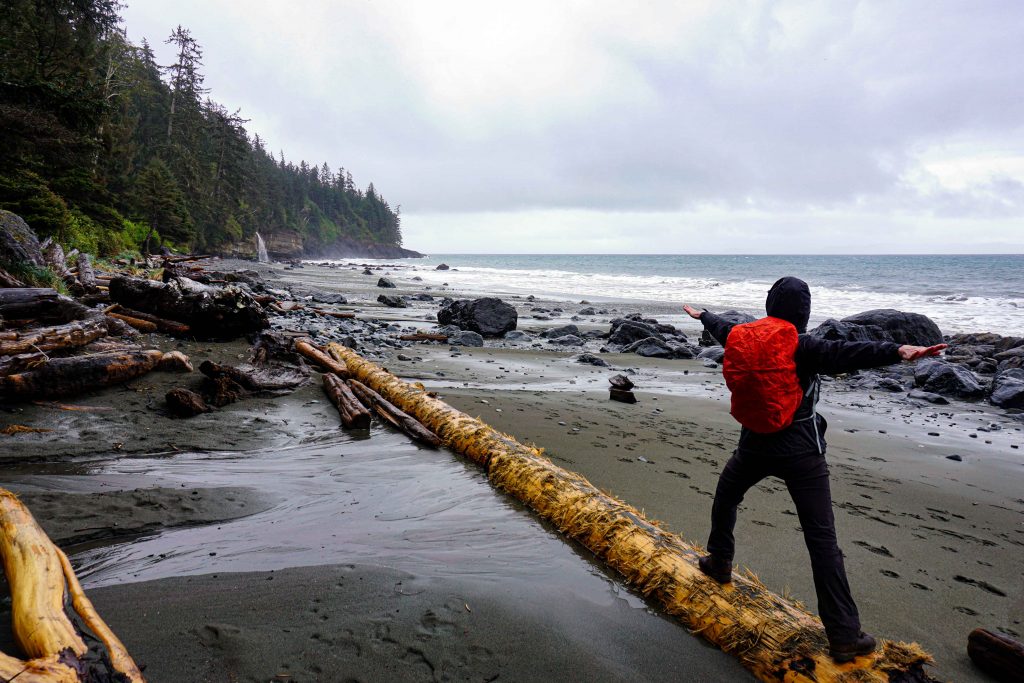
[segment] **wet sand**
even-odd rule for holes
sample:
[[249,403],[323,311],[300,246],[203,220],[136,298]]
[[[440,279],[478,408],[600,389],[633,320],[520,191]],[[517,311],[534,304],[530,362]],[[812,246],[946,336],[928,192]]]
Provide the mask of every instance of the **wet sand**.
[[[379,426],[368,441],[342,433],[317,381],[284,398],[248,400],[188,421],[170,419],[159,406],[164,391],[182,378],[154,373],[125,386],[67,402],[113,410],[90,412],[29,405],[3,421],[53,427],[55,432],[4,437],[5,483],[26,495],[32,509],[49,533],[66,544],[97,606],[155,680],[287,680],[670,680],[692,670],[692,680],[741,680],[746,676],[733,661],[658,615],[504,495],[491,491],[482,474],[452,454],[421,451]],[[899,394],[871,395],[838,382],[827,384],[822,412],[828,419],[834,507],[851,583],[866,629],[880,636],[919,642],[937,658],[936,674],[952,680],[986,680],[966,659],[966,635],[977,626],[1024,634],[1024,421],[974,404],[920,405]],[[690,541],[704,542],[716,479],[737,438],[720,372],[695,361],[663,361],[607,354],[614,369],[580,365],[570,353],[539,343],[518,349],[457,349],[428,343],[405,350],[380,351],[381,362],[398,375],[425,383],[454,405],[527,442],[542,446],[554,461],[640,508]],[[791,503],[781,481],[767,480],[747,495],[737,528],[738,562],[755,571],[768,586],[815,606],[809,567]],[[375,304],[377,275],[312,267],[287,272],[274,268],[283,283],[307,282],[346,293],[358,315],[424,326],[436,303],[391,310]],[[456,492],[466,490],[495,517],[491,527],[461,526],[419,497],[470,504]],[[607,400],[607,377],[631,368],[640,403],[627,406]],[[244,356],[244,344],[190,346],[194,361]],[[548,321],[520,317],[520,330],[566,323],[578,303],[546,301],[564,311]],[[145,516],[147,499],[174,510],[161,532]],[[400,292],[424,291],[409,269],[395,270]],[[462,549],[476,547],[485,578],[465,570]],[[407,479],[413,461],[430,463],[441,472]],[[116,527],[142,536],[116,542],[96,540]],[[191,505],[193,489],[207,502],[219,494],[235,506]],[[389,504],[358,518],[348,511],[382,500]],[[384,508],[419,505],[428,511],[387,514]],[[605,330],[610,314],[578,322]],[[629,302],[609,302],[618,312],[642,310]],[[50,465],[23,462],[57,457],[64,462]],[[105,496],[98,506],[80,496]],[[79,491],[65,501],[55,491]],[[518,298],[521,315],[533,304]]]

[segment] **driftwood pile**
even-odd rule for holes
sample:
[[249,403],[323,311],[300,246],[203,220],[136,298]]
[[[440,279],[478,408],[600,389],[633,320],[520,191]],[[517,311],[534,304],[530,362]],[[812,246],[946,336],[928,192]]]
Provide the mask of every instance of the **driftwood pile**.
[[193,368],[182,353],[143,349],[130,341],[136,332],[124,321],[88,307],[51,289],[41,288],[2,288],[0,292],[0,399],[15,400],[68,396],[92,389],[125,382],[156,369],[188,372]]

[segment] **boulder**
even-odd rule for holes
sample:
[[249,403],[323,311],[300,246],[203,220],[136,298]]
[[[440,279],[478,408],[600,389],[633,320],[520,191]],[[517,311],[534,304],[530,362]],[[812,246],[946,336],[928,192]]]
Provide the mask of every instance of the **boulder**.
[[422,301],[434,301],[434,296],[424,293],[418,293],[413,296],[413,300]]
[[580,346],[584,344],[584,340],[578,336],[571,334],[568,334],[554,338],[548,340],[551,345],[552,344],[564,346]]
[[1004,408],[1024,408],[1024,368],[1012,368],[998,373],[993,380],[989,399],[992,404]]
[[377,283],[377,286],[383,288],[396,288],[395,283],[391,279],[384,277],[380,277]]
[[441,308],[438,314],[438,320],[442,325],[453,324],[462,329],[477,332],[485,337],[498,337],[516,328],[518,316],[514,307],[497,298],[486,297],[472,300],[457,300]]
[[269,327],[269,320],[263,307],[239,285],[230,285],[222,287],[204,285],[187,278],[177,278],[168,283],[120,275],[110,281],[109,292],[111,301],[136,310],[188,324],[196,337],[221,339],[232,338]]
[[908,397],[912,399],[927,401],[927,402],[938,405],[948,405],[949,401],[942,396],[931,392],[917,390],[913,390],[908,393]]
[[[750,322],[752,322],[757,319],[751,315],[733,310],[729,310],[722,313],[716,314],[721,318],[729,322],[736,324],[740,324]],[[718,345],[718,343],[707,330],[703,330],[699,342],[700,346],[711,346]]]
[[674,349],[666,342],[653,337],[649,337],[633,344],[623,349],[623,352],[631,352],[643,357],[672,358],[674,355]]
[[992,358],[998,363],[997,367],[1000,371],[1017,368],[1024,366],[1024,346],[1012,348],[996,353]]
[[862,325],[840,321],[833,319],[827,319],[819,326],[808,331],[808,335],[831,341],[870,341],[881,340],[891,341],[891,337],[880,327],[872,325]]
[[546,339],[553,339],[568,335],[580,336],[580,330],[576,325],[570,324],[562,326],[548,329],[542,332],[539,336]]
[[590,353],[581,353],[576,359],[578,363],[589,364],[598,367],[610,367],[610,364],[603,359]]
[[524,332],[517,330],[508,331],[504,336],[504,340],[515,343],[522,342],[532,342],[534,337]]
[[597,314],[594,308],[589,306],[578,310],[577,314],[581,316],[591,316]]
[[0,268],[30,264],[37,267],[42,268],[45,264],[38,239],[34,232],[21,217],[9,211],[0,209]]
[[672,349],[673,353],[672,357],[676,359],[692,359],[696,357],[699,352],[699,348],[689,344],[670,344],[669,345]]
[[708,346],[704,348],[698,353],[697,357],[701,359],[708,359],[717,364],[722,362],[724,355],[724,347],[715,345],[717,346]]
[[663,335],[652,326],[643,322],[624,319],[617,319],[612,321],[612,326],[608,342],[622,347],[626,347],[635,343],[649,338],[653,338],[660,341],[664,341]]
[[402,297],[395,295],[388,295],[382,294],[377,297],[377,301],[388,307],[395,308],[404,308],[409,307],[407,303]]
[[919,360],[914,369],[915,385],[925,391],[942,395],[968,399],[979,398],[984,394],[984,389],[969,370],[961,366],[931,358]]
[[844,318],[840,322],[878,328],[884,333],[886,338],[874,339],[878,341],[891,341],[901,344],[908,344],[926,346],[943,343],[943,336],[937,325],[929,318],[921,314],[904,312],[893,309],[875,309]]
[[484,343],[483,337],[477,332],[467,330],[463,330],[448,339],[450,344],[458,346],[483,347]]
[[449,270],[450,268],[447,264],[443,263],[442,263],[437,266],[436,266],[435,270],[444,271]]

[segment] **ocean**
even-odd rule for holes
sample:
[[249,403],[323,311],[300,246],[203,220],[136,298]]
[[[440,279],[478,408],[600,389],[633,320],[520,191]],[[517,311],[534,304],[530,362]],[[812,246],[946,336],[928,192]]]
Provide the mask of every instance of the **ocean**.
[[[1024,255],[866,255],[862,256],[666,255],[485,255],[439,254],[422,259],[406,260],[429,285],[447,282],[463,291],[502,292],[595,301],[606,299],[700,305],[716,310],[735,309],[763,315],[764,298],[773,281],[787,274],[807,280],[812,290],[813,304],[812,324],[828,318],[840,318],[870,309],[888,308],[921,313],[933,319],[944,333],[990,331],[1005,335],[1024,336]],[[438,271],[433,269],[442,262],[458,270]]]

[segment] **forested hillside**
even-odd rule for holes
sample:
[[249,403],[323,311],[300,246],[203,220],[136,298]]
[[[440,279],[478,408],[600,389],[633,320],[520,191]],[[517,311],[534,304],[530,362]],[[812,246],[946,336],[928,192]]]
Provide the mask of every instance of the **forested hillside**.
[[401,244],[399,210],[390,206],[371,185],[360,191],[346,169],[287,162],[282,153],[275,157],[258,135],[248,134],[242,114],[214,101],[203,83],[202,48],[185,27],[174,28],[167,39],[177,53],[173,64],[157,64],[150,44],[131,45],[121,27],[117,0],[3,0],[0,15],[0,207],[20,214],[41,237],[52,235],[68,247],[101,254],[168,246],[184,250],[249,253],[258,230],[279,255],[384,252]]

